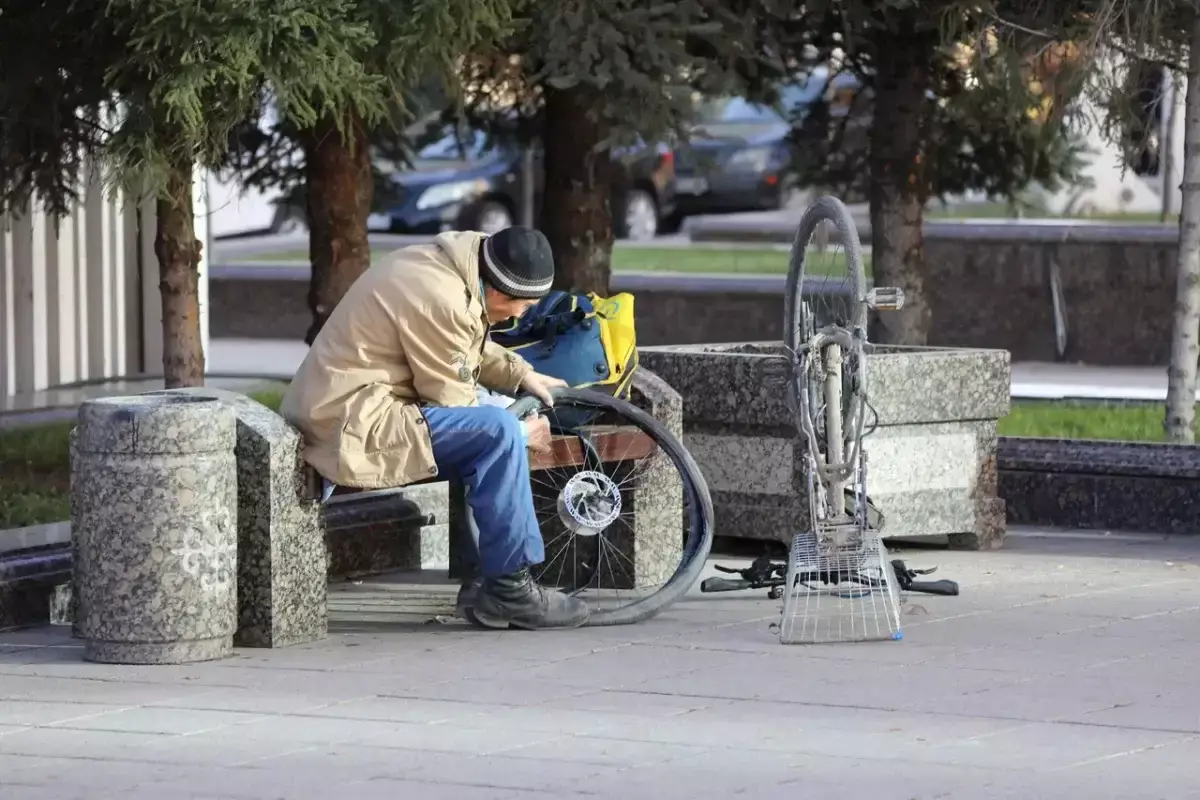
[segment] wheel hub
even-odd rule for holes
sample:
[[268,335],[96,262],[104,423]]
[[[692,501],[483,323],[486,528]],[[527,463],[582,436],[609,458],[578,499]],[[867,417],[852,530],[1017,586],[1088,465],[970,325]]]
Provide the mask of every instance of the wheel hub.
[[575,534],[586,536],[596,536],[619,518],[622,504],[620,489],[610,477],[598,471],[586,470],[571,476],[557,498],[557,510],[564,525]]

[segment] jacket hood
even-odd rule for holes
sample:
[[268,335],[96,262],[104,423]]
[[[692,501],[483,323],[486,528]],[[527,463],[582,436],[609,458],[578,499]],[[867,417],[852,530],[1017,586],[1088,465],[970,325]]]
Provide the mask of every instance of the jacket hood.
[[434,243],[449,256],[449,260],[455,272],[469,285],[478,281],[480,274],[478,260],[480,242],[487,236],[483,233],[472,231],[452,231],[442,233],[435,237]]

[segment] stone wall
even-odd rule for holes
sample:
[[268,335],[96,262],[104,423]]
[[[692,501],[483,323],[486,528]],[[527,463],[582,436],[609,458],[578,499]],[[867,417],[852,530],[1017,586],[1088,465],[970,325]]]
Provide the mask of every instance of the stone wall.
[[[1174,286],[1175,229],[1167,226],[947,223],[926,225],[927,293],[933,315],[931,346],[1008,349],[1014,361],[1075,361],[1099,365],[1163,365],[1167,364]],[[639,273],[614,275],[612,289],[636,294],[639,343],[647,345],[681,345],[773,340],[780,337],[784,276],[692,275]],[[210,280],[211,336],[302,339],[309,322],[306,300],[308,269],[293,267],[213,267]],[[780,230],[777,235],[790,242],[790,231]]]

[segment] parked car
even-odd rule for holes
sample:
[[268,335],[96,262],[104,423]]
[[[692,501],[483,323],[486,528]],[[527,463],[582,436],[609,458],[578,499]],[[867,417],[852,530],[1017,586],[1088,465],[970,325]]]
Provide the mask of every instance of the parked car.
[[[210,171],[204,174],[204,186],[208,208],[208,225],[212,240],[267,235],[308,234],[303,186],[284,192],[277,188],[265,190],[243,186],[237,178],[226,171],[219,173]],[[425,114],[408,126],[407,135],[417,137],[441,112],[431,112]],[[376,169],[385,169],[389,163],[382,155],[374,154]],[[264,115],[264,124],[272,124],[276,118],[270,109]]]
[[803,202],[804,192],[794,173],[793,146],[789,140],[792,131],[801,124],[814,105],[846,88],[857,87],[858,81],[849,73],[840,73],[831,80],[827,68],[819,67],[806,77],[781,88],[779,108],[735,96],[712,98],[702,101],[689,143],[676,148],[676,225],[688,215],[781,209]]
[[[471,130],[460,136],[448,125],[442,137],[417,152],[411,169],[393,175],[399,199],[370,216],[369,230],[398,233],[433,234],[447,230],[478,230],[490,233],[510,226],[519,220],[523,186],[522,151],[515,145],[493,143],[484,131]],[[617,237],[639,240],[652,239],[675,210],[674,152],[662,144],[633,147],[614,154],[628,165],[631,187],[613,198],[614,226]],[[534,148],[533,163],[535,225],[541,210],[544,187],[544,172],[540,146]]]

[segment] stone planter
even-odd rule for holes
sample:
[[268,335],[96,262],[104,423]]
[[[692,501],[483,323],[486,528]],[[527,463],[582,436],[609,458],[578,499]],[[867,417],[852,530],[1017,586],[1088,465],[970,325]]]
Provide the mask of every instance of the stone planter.
[[[863,442],[868,458],[868,492],[885,515],[887,538],[937,537],[965,550],[1001,547],[1005,532],[1005,504],[997,495],[996,422],[1008,413],[1010,402],[1010,360],[1006,350],[886,347],[869,356],[870,402],[879,417],[876,429]],[[641,361],[674,388],[682,396],[685,442],[704,472],[714,499],[716,536],[786,541],[807,521],[807,503],[799,440],[787,406],[784,385],[771,378],[770,362],[781,352],[777,343],[641,347]]]

